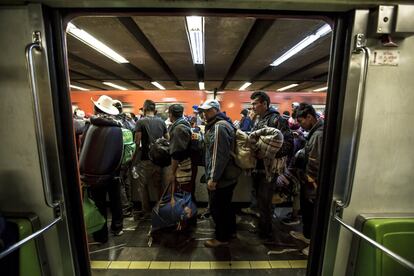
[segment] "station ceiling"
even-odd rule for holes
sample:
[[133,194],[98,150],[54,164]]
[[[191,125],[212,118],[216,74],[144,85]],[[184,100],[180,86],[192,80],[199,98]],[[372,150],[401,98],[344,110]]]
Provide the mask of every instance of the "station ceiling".
[[154,90],[158,89],[150,83],[155,80],[169,90],[198,90],[198,81],[204,81],[206,90],[237,90],[246,82],[253,83],[245,90],[276,90],[287,85],[295,83],[300,85],[287,91],[311,91],[326,85],[332,32],[320,38],[300,52],[278,66],[269,66],[272,62],[307,36],[313,33],[327,22],[319,20],[289,19],[261,19],[245,17],[205,17],[205,64],[197,66],[193,64],[186,28],[184,16],[134,16],[130,17],[79,17],[70,22],[89,33],[126,58],[130,63],[117,63],[103,55],[74,37],[68,34],[67,39],[68,54],[71,84],[94,90],[114,90],[103,84],[105,80],[133,90]]

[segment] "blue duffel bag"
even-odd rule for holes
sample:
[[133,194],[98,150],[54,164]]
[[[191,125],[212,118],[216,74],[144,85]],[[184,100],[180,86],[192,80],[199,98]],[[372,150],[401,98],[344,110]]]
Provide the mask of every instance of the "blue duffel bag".
[[165,228],[176,226],[179,230],[181,225],[185,225],[188,220],[196,216],[197,212],[197,208],[195,204],[192,200],[190,193],[183,191],[179,191],[174,193],[174,198],[175,202],[173,205],[171,199],[171,194],[164,194],[158,204],[153,208],[152,213],[152,228],[151,232]]

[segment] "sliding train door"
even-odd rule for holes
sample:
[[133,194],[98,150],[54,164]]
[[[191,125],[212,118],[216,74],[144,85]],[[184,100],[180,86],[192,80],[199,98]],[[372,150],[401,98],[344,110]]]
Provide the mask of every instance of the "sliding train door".
[[[366,234],[362,233],[358,241],[355,236],[363,230],[358,229],[360,218],[373,217],[377,218],[394,217],[413,220],[414,208],[413,200],[414,190],[413,181],[414,177],[413,162],[414,151],[413,144],[414,131],[411,125],[414,114],[414,92],[414,22],[412,18],[413,6],[381,6],[371,10],[356,10],[352,16],[346,44],[349,48],[345,53],[344,67],[342,81],[338,88],[344,100],[337,110],[342,114],[336,123],[340,129],[337,145],[338,149],[337,163],[335,173],[332,177],[333,187],[329,211],[325,218],[326,234],[322,242],[324,246],[319,256],[312,255],[315,275],[369,275],[365,272],[359,274],[355,259],[361,249],[364,245],[375,254],[383,254],[388,257],[389,253],[382,253],[382,249],[376,249],[373,243],[364,241]],[[413,271],[412,252],[411,247],[411,256],[396,252],[397,259],[392,258],[397,271],[404,271],[409,274],[396,273],[395,275],[412,275]],[[324,225],[322,215],[324,211],[320,208],[318,214],[317,229],[322,230]],[[383,269],[390,260],[380,259],[384,262],[377,267]],[[356,240],[360,243],[359,250],[351,247]],[[406,230],[407,238],[414,233]],[[389,249],[392,243],[387,246],[384,238],[383,245]],[[370,263],[364,263],[364,272]],[[330,195],[321,195],[322,200]],[[379,275],[379,270],[371,275]],[[321,175],[324,180],[330,177]]]
[[[77,180],[69,184],[63,167],[68,167],[68,161],[64,159],[66,153],[60,142],[62,134],[56,126],[62,123],[61,118],[62,114],[57,103],[57,91],[54,78],[56,69],[49,59],[51,55],[49,26],[44,21],[44,12],[40,5],[22,5],[14,7],[1,7],[0,12],[0,35],[3,39],[0,55],[1,80],[0,85],[0,116],[3,120],[0,141],[0,210],[1,215],[17,217],[29,215],[39,223],[31,229],[32,233],[26,237],[29,243],[35,241],[37,245],[33,255],[26,255],[24,260],[21,253],[19,262],[37,260],[33,265],[39,269],[30,271],[29,275],[87,275],[89,270],[85,238],[73,238],[79,233],[84,233],[82,219],[81,206],[68,210],[65,200],[68,186],[77,187]],[[8,249],[24,250],[23,241]],[[77,215],[77,223],[72,222],[69,218]],[[4,257],[9,251],[0,252],[0,258]],[[66,139],[73,142],[73,134]]]

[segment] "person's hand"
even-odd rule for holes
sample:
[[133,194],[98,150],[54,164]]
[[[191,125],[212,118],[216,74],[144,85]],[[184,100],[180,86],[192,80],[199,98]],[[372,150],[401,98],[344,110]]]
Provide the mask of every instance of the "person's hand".
[[207,187],[210,191],[216,190],[216,188],[217,182],[214,181],[210,179],[208,182]]

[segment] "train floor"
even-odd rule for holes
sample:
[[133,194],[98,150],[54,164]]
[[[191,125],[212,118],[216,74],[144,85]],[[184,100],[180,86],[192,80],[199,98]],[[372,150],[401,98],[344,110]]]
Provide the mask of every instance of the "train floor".
[[[137,220],[132,217],[124,219],[124,234],[120,236],[110,236],[108,243],[104,244],[89,243],[92,275],[96,276],[105,275],[146,275],[150,274],[155,275],[195,275],[199,276],[206,275],[284,275],[289,276],[306,274],[307,258],[300,251],[307,245],[291,237],[288,231],[301,229],[301,225],[287,226],[281,223],[281,219],[287,214],[289,208],[275,208],[273,219],[274,238],[272,242],[262,240],[255,234],[248,231],[258,223],[253,216],[237,213],[237,238],[232,240],[228,247],[221,247],[213,249],[204,247],[204,241],[214,236],[214,224],[211,218],[198,219],[196,226],[189,227],[185,230],[179,231],[172,229],[156,232],[150,238],[148,234],[151,223],[150,219],[144,220]],[[199,209],[199,213],[204,211]]]

